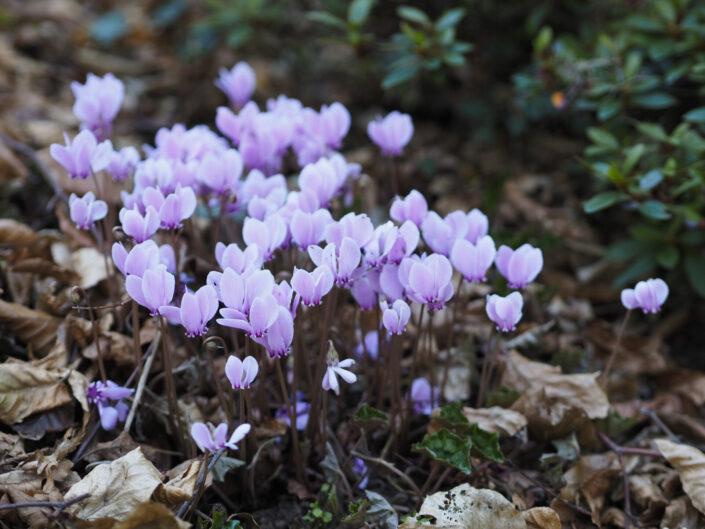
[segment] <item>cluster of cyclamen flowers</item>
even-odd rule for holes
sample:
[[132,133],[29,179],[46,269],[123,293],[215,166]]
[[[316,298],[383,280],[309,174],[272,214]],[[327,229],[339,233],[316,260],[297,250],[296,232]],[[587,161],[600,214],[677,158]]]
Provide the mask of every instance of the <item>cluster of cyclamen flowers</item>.
[[[350,116],[343,104],[335,103],[317,111],[284,96],[268,101],[264,112],[250,99],[255,74],[240,63],[232,72],[223,71],[217,84],[240,109],[237,114],[226,106],[217,110],[216,124],[225,139],[204,126],[163,128],[157,132],[154,147],[144,146],[145,160],[131,146],[116,151],[107,137],[124,94],[122,83],[112,76],[90,76],[85,85],[75,84],[76,112],[84,129],[72,140],[51,147],[52,156],[75,178],[85,178],[104,170],[120,183],[132,175],[133,189],[122,191],[121,228],[132,244],[115,243],[112,248],[113,263],[124,276],[127,293],[154,316],[163,316],[174,325],[181,325],[188,337],[203,336],[219,311],[218,325],[241,330],[275,359],[290,354],[297,314],[322,303],[334,288],[347,290],[363,310],[382,309],[381,325],[391,336],[405,332],[415,302],[431,312],[442,310],[455,292],[451,280],[454,269],[470,282],[483,282],[493,263],[514,289],[523,289],[537,277],[543,265],[542,251],[526,244],[515,250],[502,246],[497,251],[488,231],[488,219],[480,210],[455,211],[443,217],[429,209],[425,198],[416,190],[394,200],[388,221],[376,227],[366,214],[348,213],[337,219],[330,210],[338,198],[349,199],[361,169],[337,152],[350,128]],[[241,239],[245,245],[217,243],[214,257],[220,269],[208,273],[206,284],[194,290],[179,267],[179,231],[195,212],[199,201],[222,217],[243,217]],[[386,156],[398,156],[414,134],[410,116],[395,112],[369,124],[368,134]],[[516,291],[508,296],[488,295],[487,313],[501,331],[513,331],[522,314],[522,296]],[[106,216],[107,204],[89,192],[83,197],[70,199],[71,216],[81,229]],[[324,389],[339,392],[338,376],[348,383],[354,382],[353,359],[339,360],[336,354],[327,356],[327,368],[320,383]],[[273,260],[281,251],[298,248],[290,281],[278,280],[265,264]],[[290,190],[284,176],[278,173],[290,149],[301,166],[296,189]],[[200,447],[223,444],[207,442],[206,430],[196,428]],[[230,365],[228,375],[236,388],[237,370]],[[252,357],[239,373],[253,372]],[[436,400],[430,387],[423,392],[427,401]],[[224,439],[224,432],[217,430],[214,439]]]

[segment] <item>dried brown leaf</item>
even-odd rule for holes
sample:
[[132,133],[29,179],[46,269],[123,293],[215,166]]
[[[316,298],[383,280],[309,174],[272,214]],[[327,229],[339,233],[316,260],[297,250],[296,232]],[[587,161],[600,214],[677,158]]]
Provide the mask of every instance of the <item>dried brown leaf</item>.
[[71,257],[73,268],[80,279],[79,286],[85,289],[91,288],[109,276],[108,267],[112,266],[111,260],[106,258],[103,254],[93,247],[84,247],[72,252]]
[[684,369],[672,369],[657,378],[657,387],[667,388],[671,391],[683,396],[700,406],[705,403],[705,373]]
[[131,512],[127,513],[125,518],[121,521],[110,518],[103,518],[87,522],[83,520],[76,520],[76,524],[77,529],[189,529],[192,525],[178,518],[165,506],[159,503],[153,502],[145,502],[136,506]]
[[66,499],[74,498],[83,494],[91,494],[88,498],[79,502],[72,508],[72,512],[75,517],[88,521],[103,518],[113,518],[117,520],[125,520],[133,510],[143,503],[149,500],[156,488],[162,484],[161,475],[154,465],[144,457],[142,450],[138,447],[124,456],[108,464],[98,465],[78,483],[71,487],[66,495]]
[[39,236],[34,230],[27,225],[13,219],[5,218],[0,219],[0,245],[27,245],[31,244],[37,240]]
[[77,284],[79,277],[73,270],[66,268],[46,259],[38,257],[34,257],[23,260],[11,267],[14,272],[19,272],[36,274],[42,277],[52,277],[68,285]]
[[489,408],[475,409],[467,407],[463,407],[463,413],[471,424],[476,423],[484,430],[493,433],[497,433],[501,436],[505,436],[510,437],[514,435],[527,425],[527,418],[519,412],[495,406]]
[[35,413],[48,410],[67,404],[72,401],[71,394],[65,380],[69,373],[64,370],[46,370],[31,363],[21,362],[6,362],[0,366],[0,420],[7,425],[20,422],[27,417]]
[[694,447],[684,444],[675,443],[664,439],[655,440],[656,447],[661,453],[678,472],[684,490],[692,502],[694,507],[705,515],[705,454]]
[[557,512],[548,507],[535,507],[523,512],[522,514],[527,525],[527,529],[561,529],[561,522]]
[[671,502],[666,508],[660,525],[661,529],[676,528],[691,528],[698,527],[698,523],[700,519],[698,512],[693,506],[688,497],[680,497]]
[[55,342],[57,329],[61,320],[42,311],[29,309],[25,306],[0,300],[0,324],[5,325],[20,341],[29,345],[38,355],[46,354]]
[[560,498],[575,504],[580,504],[580,494],[584,498],[590,509],[593,523],[600,527],[602,510],[605,504],[605,496],[611,487],[613,478],[620,473],[620,467],[616,455],[612,453],[594,454],[580,457],[577,464],[564,474],[565,485],[560,494]]
[[191,459],[181,463],[166,473],[170,479],[166,484],[162,484],[154,491],[154,499],[162,503],[173,506],[177,505],[192,498],[202,463],[201,459]]
[[400,529],[432,528],[439,529],[482,529],[491,528],[514,529],[526,529],[527,526],[520,511],[500,493],[487,489],[476,489],[465,483],[447,491],[441,491],[426,497],[417,515],[431,517],[436,521],[427,523],[419,523],[413,518],[401,525]]

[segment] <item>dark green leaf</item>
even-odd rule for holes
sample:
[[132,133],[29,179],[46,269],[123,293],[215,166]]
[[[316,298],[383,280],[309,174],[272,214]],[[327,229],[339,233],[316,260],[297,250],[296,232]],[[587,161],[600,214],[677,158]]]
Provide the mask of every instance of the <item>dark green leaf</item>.
[[429,17],[421,10],[417,8],[410,6],[401,6],[397,8],[397,14],[403,19],[423,25],[430,25],[431,21]]
[[658,252],[657,257],[657,261],[659,265],[667,269],[672,269],[679,263],[680,255],[678,249],[674,246],[665,246]]
[[626,150],[626,156],[623,168],[624,173],[629,173],[632,169],[639,161],[645,152],[646,148],[644,144],[640,143]]
[[642,57],[641,53],[637,52],[632,52],[627,55],[625,62],[624,69],[625,78],[630,79],[636,75],[641,67],[642,61]]
[[366,489],[365,494],[370,503],[367,509],[367,515],[377,523],[375,525],[385,529],[397,529],[398,525],[398,517],[395,510],[387,500],[380,494]]
[[472,442],[472,449],[478,452],[486,459],[497,462],[503,462],[503,455],[499,446],[499,433],[491,433],[481,429],[477,423],[473,423],[470,428],[470,438]]
[[667,141],[669,138],[662,126],[658,124],[646,122],[640,122],[636,125],[639,132],[653,139],[661,141]]
[[670,218],[671,216],[666,209],[666,205],[661,202],[654,200],[650,200],[640,204],[638,208],[641,213],[646,216],[658,220],[665,220]]
[[236,468],[243,467],[246,463],[241,460],[237,459],[226,456],[221,456],[213,467],[212,472],[213,472],[213,476],[216,481],[223,482],[225,479],[227,473]]
[[107,45],[111,44],[126,35],[128,28],[127,21],[121,10],[114,10],[100,17],[92,23],[90,29],[91,37],[96,41],[102,44]]
[[253,34],[253,29],[249,26],[241,26],[235,28],[227,34],[226,42],[227,46],[233,48],[237,48],[249,39]]
[[367,19],[372,9],[376,2],[376,0],[353,0],[350,4],[347,17],[349,23],[356,25],[362,25]]
[[397,86],[411,79],[418,73],[420,68],[418,64],[414,64],[406,67],[392,69],[382,82],[382,89],[388,89]]
[[313,11],[306,14],[310,20],[332,27],[343,30],[347,30],[347,25],[344,20],[330,13],[323,11]]
[[656,259],[654,255],[644,255],[635,262],[624,272],[619,276],[618,276],[614,282],[614,287],[622,287],[626,284],[631,282],[638,277],[646,275],[652,272],[656,265]]
[[161,27],[170,25],[176,22],[184,13],[188,5],[186,0],[171,0],[160,5],[153,13],[151,17],[152,23],[156,26]]
[[462,8],[456,8],[447,11],[441,15],[441,17],[436,21],[435,25],[436,31],[441,32],[445,31],[457,25],[464,16],[466,11]]
[[633,95],[631,99],[632,103],[636,106],[649,109],[660,109],[667,108],[675,104],[679,101],[670,94],[663,92],[651,92],[653,93]]
[[596,212],[611,206],[625,199],[626,197],[623,192],[615,191],[609,191],[598,194],[584,203],[584,211],[589,214]]
[[452,425],[469,425],[469,422],[463,411],[461,402],[452,402],[442,407],[440,411],[440,418]]
[[503,386],[500,389],[490,392],[487,399],[487,407],[498,406],[508,408],[517,400],[521,397],[521,393],[515,390]]
[[473,442],[469,439],[463,439],[446,429],[442,429],[433,434],[428,434],[423,438],[422,442],[414,445],[414,450],[424,452],[435,460],[449,465],[467,474],[471,474],[470,453]]
[[604,129],[595,127],[588,127],[586,131],[589,138],[594,142],[598,144],[615,150],[619,148],[619,143],[615,136],[608,131]]
[[705,297],[705,257],[699,253],[690,252],[685,255],[684,263],[686,274],[691,285],[700,296]]
[[684,120],[697,123],[705,123],[705,106],[699,107],[688,112],[684,116]]
[[379,422],[387,423],[389,420],[387,414],[380,410],[370,406],[366,403],[363,403],[354,415],[353,419],[355,422],[368,423],[381,423]]
[[664,179],[662,174],[659,170],[655,169],[645,174],[639,181],[639,188],[645,191],[650,190],[657,186]]
[[611,438],[615,438],[625,433],[641,421],[639,418],[622,417],[618,412],[613,412],[603,419],[597,419],[595,422],[596,427],[606,435]]
[[653,243],[639,240],[630,239],[630,240],[621,241],[614,244],[607,249],[605,256],[608,259],[616,261],[627,261],[632,259],[645,253],[650,253]]
[[598,120],[602,121],[606,121],[614,116],[620,111],[622,106],[620,101],[616,99],[609,99],[605,101],[598,104],[597,109],[597,116]]

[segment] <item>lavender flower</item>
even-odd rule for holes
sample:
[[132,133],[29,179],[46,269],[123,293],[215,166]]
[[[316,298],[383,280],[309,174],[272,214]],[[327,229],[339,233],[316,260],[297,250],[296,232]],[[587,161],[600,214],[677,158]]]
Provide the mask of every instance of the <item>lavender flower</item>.
[[339,395],[339,383],[336,376],[340,376],[346,383],[354,383],[357,379],[356,375],[345,368],[348,368],[355,364],[355,360],[351,359],[347,359],[339,361],[336,354],[334,359],[328,358],[328,364],[322,382],[322,386],[324,390],[330,390],[334,391],[336,395]]
[[311,272],[301,269],[295,267],[291,281],[291,285],[295,292],[301,297],[302,303],[306,306],[314,306],[320,304],[323,296],[327,294],[333,286],[334,281],[334,277],[328,266],[319,266]]
[[188,187],[183,187],[178,183],[174,191],[165,197],[161,190],[155,187],[148,187],[143,192],[142,199],[144,204],[147,208],[152,207],[158,212],[161,223],[161,227],[165,229],[178,229],[181,225],[182,221],[190,217],[195,211],[197,203],[195,194],[192,188]]
[[209,423],[195,422],[191,428],[191,434],[192,438],[201,451],[216,451],[227,447],[233,450],[237,450],[237,444],[250,432],[251,426],[246,423],[237,426],[228,440],[227,433],[228,427],[226,423],[221,423],[215,428]]
[[240,184],[240,180],[243,169],[243,163],[241,155],[237,150],[231,149],[219,154],[210,153],[206,154],[199,165],[198,174],[198,180],[212,191],[215,195],[232,194],[236,192]]
[[136,207],[133,209],[122,208],[119,213],[119,217],[124,233],[133,238],[138,243],[146,241],[159,229],[160,223],[160,219],[158,211],[152,206],[147,206],[145,215],[143,216]]
[[413,381],[411,389],[411,399],[413,403],[414,412],[425,415],[430,415],[435,407],[438,406],[440,392],[437,388],[433,388],[426,378],[418,378]]
[[390,308],[385,301],[380,304],[383,311],[383,324],[388,332],[395,335],[399,335],[403,333],[410,318],[411,313],[410,308],[406,302],[399,299],[394,302]]
[[645,281],[641,281],[637,283],[634,289],[624,289],[621,293],[621,300],[624,307],[630,310],[636,308],[640,308],[645,313],[656,313],[660,311],[661,307],[668,297],[669,291],[668,285],[660,278],[652,278]]
[[423,220],[428,212],[428,208],[426,200],[420,192],[414,189],[405,198],[396,197],[390,209],[390,217],[397,222],[402,223],[408,220],[412,221],[417,227],[421,227]]
[[165,265],[160,264],[153,268],[146,270],[141,278],[135,275],[128,275],[126,279],[126,289],[131,298],[135,300],[139,304],[147,308],[153,316],[158,315],[160,307],[170,304],[173,297],[175,285],[175,280],[173,275],[168,272]]
[[387,156],[397,156],[401,154],[403,149],[410,140],[413,135],[414,129],[411,117],[407,114],[402,114],[397,111],[393,111],[383,118],[379,117],[368,124],[367,131],[368,135],[375,144],[381,148],[383,154]]
[[68,171],[70,178],[85,179],[91,176],[92,171],[97,172],[107,168],[112,154],[112,145],[109,140],[99,143],[93,133],[88,130],[82,130],[72,141],[64,134],[66,145],[52,144],[50,148],[50,153],[53,158]]
[[119,151],[115,151],[110,155],[110,160],[107,166],[107,170],[112,176],[114,181],[121,182],[125,180],[136,167],[140,160],[138,150],[131,146],[126,146]]
[[523,298],[519,292],[513,292],[504,298],[494,294],[487,296],[486,311],[488,316],[497,326],[498,330],[505,332],[514,330],[516,325],[522,317]]
[[327,266],[333,274],[336,285],[341,286],[346,286],[351,281],[354,272],[361,260],[361,251],[359,247],[353,239],[349,237],[344,237],[341,242],[339,252],[336,256],[336,244],[330,244],[326,245],[325,249],[318,246],[310,246],[308,250],[309,255],[316,266]]
[[283,306],[279,305],[276,310],[276,317],[271,326],[269,326],[265,334],[260,338],[252,338],[257,342],[264,347],[271,358],[275,359],[287,356],[290,352],[294,334],[294,324],[292,312]]
[[193,293],[187,291],[183,295],[180,308],[166,305],[159,308],[159,313],[171,321],[180,323],[186,329],[186,336],[191,337],[201,336],[207,333],[207,324],[214,316],[218,308],[218,299],[216,291],[214,287],[209,285],[205,285]]
[[102,428],[107,431],[114,429],[118,421],[123,422],[127,416],[129,407],[121,400],[130,396],[135,390],[122,387],[109,380],[105,384],[101,381],[97,381],[90,384],[86,391],[86,395],[88,402],[96,405],[99,413]]
[[455,242],[452,248],[450,258],[451,262],[458,272],[462,274],[467,281],[472,282],[484,282],[487,271],[492,265],[495,259],[496,251],[493,239],[489,236],[485,235],[478,240],[476,245],[465,239],[460,239]]
[[506,246],[501,246],[496,253],[495,262],[499,271],[507,280],[510,288],[523,289],[537,277],[543,266],[543,256],[541,250],[528,244],[524,244],[516,250],[512,250]]
[[231,103],[238,107],[242,106],[250,100],[254,91],[256,83],[256,78],[254,70],[245,62],[238,62],[231,70],[221,69],[219,77],[215,82],[215,85],[226,94]]
[[273,215],[263,220],[251,218],[246,218],[243,227],[243,239],[247,245],[256,244],[260,251],[262,259],[266,262],[273,258],[274,252],[283,244],[286,239],[287,233],[287,226],[283,219],[278,215]]
[[430,311],[441,310],[446,302],[453,296],[454,290],[451,283],[452,273],[452,267],[447,258],[438,254],[432,254],[422,260],[413,262],[409,270],[408,282],[410,291],[408,293],[413,300],[427,305]]
[[307,250],[311,245],[315,245],[322,241],[324,236],[325,228],[332,220],[330,212],[326,209],[319,209],[312,213],[307,213],[300,210],[295,211],[289,226],[293,241],[298,245],[301,250]]
[[369,482],[368,468],[364,461],[358,457],[353,458],[353,470],[356,474],[362,478],[358,486],[359,489],[365,489]]
[[139,244],[136,244],[128,253],[122,244],[118,242],[114,243],[112,247],[112,257],[115,264],[119,271],[124,275],[132,274],[141,277],[147,269],[154,268],[160,261],[160,249],[154,241],[147,240]]
[[101,200],[96,200],[94,193],[89,191],[81,199],[72,193],[69,198],[70,219],[77,224],[78,229],[90,229],[96,221],[103,219],[107,215],[108,209],[107,203]]
[[253,356],[247,356],[244,360],[240,360],[238,357],[231,355],[226,362],[225,371],[227,377],[230,382],[233,389],[248,389],[258,374],[259,368],[257,361]]
[[83,127],[96,134],[100,138],[107,138],[110,134],[112,123],[118,113],[124,97],[124,84],[109,72],[102,78],[89,72],[85,85],[75,82],[71,82],[71,88],[76,99],[73,108],[73,112],[81,121]]
[[[296,425],[296,429],[300,431],[304,430],[306,428],[308,421],[310,409],[310,403],[303,401],[303,393],[297,390],[296,399],[296,415],[295,419]],[[278,409],[275,415],[275,419],[291,427],[290,419],[286,405],[285,405]]]

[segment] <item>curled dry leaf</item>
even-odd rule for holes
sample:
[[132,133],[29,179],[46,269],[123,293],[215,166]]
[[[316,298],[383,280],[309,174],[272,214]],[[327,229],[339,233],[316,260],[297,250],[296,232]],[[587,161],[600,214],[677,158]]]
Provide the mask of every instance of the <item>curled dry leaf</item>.
[[480,428],[491,433],[497,433],[501,436],[511,437],[517,433],[528,424],[525,416],[514,410],[502,408],[498,406],[494,406],[489,408],[476,409],[467,407],[463,407],[463,413],[470,423],[477,423]]
[[36,354],[42,355],[47,353],[56,340],[56,332],[61,320],[42,311],[30,309],[22,305],[0,300],[0,324],[5,326],[22,342],[30,346]]
[[523,512],[522,514],[527,525],[527,529],[561,529],[561,522],[557,512],[548,507],[535,507]]
[[[191,459],[183,462],[167,472],[167,476],[171,479],[165,484],[161,484],[155,491],[154,498],[160,502],[169,505],[174,506],[192,498],[194,492],[195,486],[202,464],[202,460],[198,459]],[[206,482],[206,487],[210,484]]]
[[672,369],[657,378],[658,387],[666,388],[690,400],[697,405],[700,406],[705,403],[705,375],[701,372],[684,369]]
[[[500,493],[487,489],[476,489],[465,483],[447,491],[441,491],[425,498],[416,518],[412,518],[401,525],[399,529],[484,529],[491,528],[514,529],[526,529],[527,525],[520,511]],[[426,522],[419,522],[418,518],[430,517],[434,521]]]
[[87,289],[96,285],[101,281],[107,278],[109,273],[109,267],[112,267],[112,261],[106,258],[103,254],[93,247],[83,247],[71,253],[71,260],[73,268],[79,278],[79,284],[81,288]]
[[154,465],[144,457],[142,450],[138,447],[124,456],[108,464],[98,465],[78,483],[71,487],[66,496],[67,500],[88,493],[89,497],[72,507],[72,514],[77,518],[88,521],[104,518],[113,518],[117,520],[124,520],[141,504],[148,501],[157,487],[161,485],[161,475]]
[[656,447],[675,469],[678,473],[684,490],[692,502],[693,506],[705,515],[705,454],[699,450],[691,446],[672,442],[664,439],[655,440]]
[[581,504],[580,495],[584,498],[590,508],[592,521],[596,526],[601,527],[601,518],[602,510],[605,504],[605,496],[611,487],[613,478],[620,473],[620,467],[616,455],[610,452],[605,454],[594,454],[580,457],[577,464],[564,474],[565,485],[560,493],[560,499],[576,504]]

